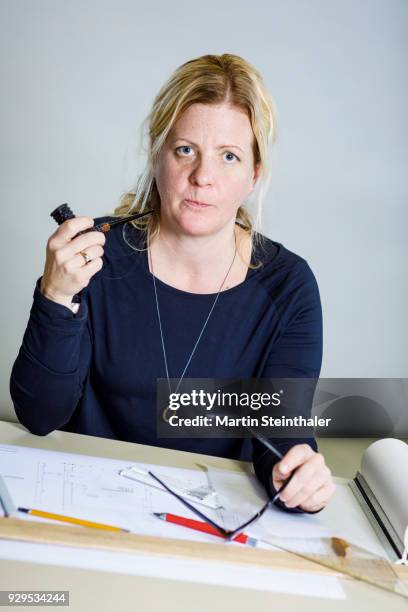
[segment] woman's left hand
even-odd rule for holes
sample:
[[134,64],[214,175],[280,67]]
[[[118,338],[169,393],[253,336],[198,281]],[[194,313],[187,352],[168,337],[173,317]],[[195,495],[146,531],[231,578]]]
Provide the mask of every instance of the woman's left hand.
[[274,486],[277,492],[296,468],[296,473],[282,493],[281,499],[288,508],[298,507],[305,511],[316,511],[325,507],[335,492],[335,485],[332,479],[331,471],[326,464],[322,454],[314,451],[309,444],[295,444],[273,468],[272,475]]

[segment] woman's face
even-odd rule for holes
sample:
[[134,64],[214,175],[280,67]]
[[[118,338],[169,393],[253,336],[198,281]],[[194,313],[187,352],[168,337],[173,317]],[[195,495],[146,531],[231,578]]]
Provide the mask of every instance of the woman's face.
[[225,103],[218,105],[206,105],[201,103],[192,105],[183,113],[170,132],[160,154],[155,171],[156,182],[161,202],[161,216],[165,226],[171,227],[174,231],[193,236],[215,234],[229,224],[233,227],[238,209],[248,194],[253,190],[260,168],[255,168],[252,146],[254,137],[248,116],[242,111]]

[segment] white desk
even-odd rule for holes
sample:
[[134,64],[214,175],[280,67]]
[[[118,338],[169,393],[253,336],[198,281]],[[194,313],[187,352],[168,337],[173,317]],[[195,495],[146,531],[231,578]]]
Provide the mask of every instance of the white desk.
[[[259,612],[275,610],[315,612],[338,611],[368,609],[372,612],[388,609],[397,612],[408,609],[408,601],[355,580],[343,579],[342,583],[347,594],[347,600],[330,600],[311,597],[305,597],[191,583],[53,566],[0,560],[0,589],[5,590],[70,590],[70,610],[91,612],[102,610],[139,611],[137,612],[164,610],[168,612],[205,612],[217,610],[240,612],[252,610]],[[56,431],[45,437],[32,436],[20,424],[0,422],[0,442],[4,443],[121,459],[170,465],[191,468],[204,457],[194,454]],[[335,475],[351,477],[357,468],[363,451],[372,440],[366,439],[340,440],[323,439],[318,446]],[[221,468],[235,470],[239,469],[240,462],[205,456],[206,463]]]

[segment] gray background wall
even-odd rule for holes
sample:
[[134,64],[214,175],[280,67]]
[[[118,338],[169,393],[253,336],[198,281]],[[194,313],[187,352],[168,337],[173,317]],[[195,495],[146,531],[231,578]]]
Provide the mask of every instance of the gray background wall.
[[307,259],[320,285],[324,316],[324,357],[322,377],[408,377],[407,173],[408,109],[408,2],[404,0],[288,0],[186,2],[113,0],[2,0],[0,7],[2,65],[1,155],[2,233],[1,247],[2,327],[0,416],[15,419],[8,391],[9,374],[20,345],[28,317],[35,281],[42,273],[47,238],[56,228],[48,213],[59,204],[67,200],[77,214],[99,216],[113,210],[122,192],[134,183],[137,165],[138,129],[162,83],[180,63],[202,54],[230,52],[243,56],[260,69],[278,110],[278,142],[275,148],[271,185],[265,204],[264,233]]

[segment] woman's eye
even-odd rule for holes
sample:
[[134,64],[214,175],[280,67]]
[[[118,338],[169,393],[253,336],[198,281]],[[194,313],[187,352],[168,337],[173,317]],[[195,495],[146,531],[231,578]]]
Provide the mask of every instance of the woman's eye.
[[239,159],[234,153],[230,152],[226,152],[225,155],[230,156],[232,156],[232,160],[231,157],[226,161],[233,161],[235,159],[239,161]]
[[185,155],[186,151],[187,148],[187,150],[191,150],[191,147],[189,146],[179,146],[181,147],[177,147],[176,150],[177,153],[181,153],[183,157],[184,156],[188,156],[188,152],[187,151],[187,155]]

